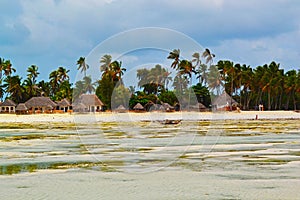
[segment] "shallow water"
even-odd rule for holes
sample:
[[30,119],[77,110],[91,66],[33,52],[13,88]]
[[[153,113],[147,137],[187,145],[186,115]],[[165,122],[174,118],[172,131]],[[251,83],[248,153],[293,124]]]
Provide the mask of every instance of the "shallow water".
[[[105,194],[102,199],[139,199],[144,196],[150,199],[199,199],[198,197],[210,199],[255,199],[259,197],[266,199],[296,199],[300,194],[299,190],[300,170],[300,120],[218,120],[214,121],[184,121],[176,125],[165,125],[158,122],[147,121],[137,122],[101,122],[85,124],[57,123],[53,124],[43,123],[35,125],[15,123],[16,124],[0,124],[0,195],[1,199],[59,199],[65,197],[72,199],[97,199],[100,194]],[[103,190],[99,191],[90,182],[103,186]],[[45,182],[56,190],[48,188],[36,182]],[[79,192],[71,188],[82,188]],[[118,198],[120,194],[125,194],[124,198]],[[58,186],[69,185],[62,189]],[[45,192],[46,196],[41,195]]]

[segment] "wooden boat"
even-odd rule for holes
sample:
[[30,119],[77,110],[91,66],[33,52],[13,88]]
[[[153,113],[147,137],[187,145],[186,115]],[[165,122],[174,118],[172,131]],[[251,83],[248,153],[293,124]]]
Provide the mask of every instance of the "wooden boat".
[[160,121],[160,123],[165,124],[175,124],[173,125],[178,124],[183,120],[171,120],[168,119]]

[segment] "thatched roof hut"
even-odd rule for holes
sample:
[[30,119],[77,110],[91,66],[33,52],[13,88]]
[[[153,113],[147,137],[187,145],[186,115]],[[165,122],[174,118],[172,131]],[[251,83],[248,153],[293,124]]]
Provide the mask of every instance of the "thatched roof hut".
[[32,98],[25,102],[26,107],[34,112],[37,110],[40,111],[44,112],[45,111],[49,111],[53,110],[56,106],[57,104],[54,102],[48,97],[32,97]]
[[0,106],[0,112],[5,112],[10,113],[15,112],[16,104],[15,102],[9,99],[6,99]]
[[170,112],[175,111],[174,107],[167,103],[162,103],[162,105],[166,112]]
[[2,103],[1,104],[0,106],[2,107],[3,106],[16,106],[17,105],[13,100],[7,99]]
[[213,109],[218,109],[216,110],[223,109],[230,107],[230,105],[233,106],[237,106],[238,104],[233,98],[224,91],[221,95],[217,97],[212,101],[212,105]]
[[25,104],[26,103],[21,103],[17,105],[16,109],[16,113],[23,114],[27,113],[29,109],[27,107]]
[[184,110],[189,111],[205,111],[208,109],[201,103],[197,103],[194,105],[187,105],[184,109]]
[[64,107],[71,106],[71,102],[67,99],[65,98],[60,101],[56,102],[57,106],[62,107]]
[[72,105],[70,101],[67,99],[65,98],[60,101],[56,102],[57,106],[57,108],[55,109],[62,111],[62,112],[66,112],[70,110],[72,110]]
[[[85,106],[84,111],[87,112],[92,112],[99,111],[103,110],[104,103],[96,96],[98,95],[92,94],[83,94],[76,100],[75,101],[73,107],[74,107],[74,111],[78,111],[76,110],[81,107],[83,105]],[[80,104],[82,105],[79,105]]]
[[123,105],[119,105],[116,109],[113,110],[116,112],[125,112],[129,109],[126,109]]
[[30,109],[34,107],[42,108],[43,107],[51,108],[49,107],[53,108],[56,107],[56,103],[55,103],[48,97],[32,97],[32,98],[25,102],[26,107],[28,107]]
[[133,108],[133,110],[138,111],[143,111],[146,109],[139,103],[137,103]]

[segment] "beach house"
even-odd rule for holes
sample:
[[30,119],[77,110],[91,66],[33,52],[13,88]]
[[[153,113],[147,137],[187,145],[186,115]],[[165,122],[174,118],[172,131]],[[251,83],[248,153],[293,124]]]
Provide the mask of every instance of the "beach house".
[[102,101],[96,96],[98,95],[92,94],[81,94],[79,98],[74,101],[73,108],[74,112],[96,112],[103,111],[104,105]]
[[229,111],[230,109],[232,110],[236,110],[237,108],[238,103],[229,95],[224,91],[222,94],[214,98],[212,102],[212,110],[215,111]]
[[15,113],[16,109],[15,111],[17,104],[15,102],[9,99],[7,99],[2,103],[0,105],[0,112],[3,113]]
[[[54,102],[48,97],[32,97],[32,98],[25,102],[25,107],[22,107],[28,109],[29,113],[52,113],[55,108],[56,108],[57,104]],[[18,112],[19,110],[21,108],[18,108]]]
[[67,99],[65,98],[60,101],[57,101],[56,104],[57,104],[56,109],[56,111],[64,112],[68,112],[72,110],[72,105],[70,101]]

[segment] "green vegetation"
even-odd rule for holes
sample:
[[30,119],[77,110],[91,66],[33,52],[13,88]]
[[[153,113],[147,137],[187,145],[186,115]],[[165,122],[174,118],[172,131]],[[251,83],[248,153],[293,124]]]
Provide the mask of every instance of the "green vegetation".
[[[95,92],[108,109],[113,109],[120,105],[128,105],[131,110],[135,104],[139,103],[145,106],[150,103],[155,104],[169,103],[172,107],[179,103],[184,105],[193,104],[199,102],[207,107],[211,107],[211,98],[215,95],[220,95],[223,89],[237,101],[243,110],[257,109],[258,104],[263,104],[265,109],[270,110],[297,110],[300,106],[300,70],[290,70],[286,72],[280,68],[280,64],[273,61],[269,64],[265,64],[254,68],[246,64],[234,63],[229,60],[219,60],[215,65],[213,60],[215,55],[211,53],[209,49],[205,49],[202,53],[196,52],[191,55],[192,60],[182,59],[179,49],[175,49],[165,56],[172,61],[170,65],[177,73],[173,74],[165,68],[160,65],[148,66],[148,68],[138,69],[136,74],[138,90],[132,86],[127,87],[123,84],[122,77],[126,69],[122,66],[122,62],[117,60],[113,60],[111,55],[105,54],[99,59],[100,64],[99,69],[101,74],[98,80],[94,81],[86,73],[89,67],[84,57],[80,57],[77,61],[77,68],[83,75],[82,79],[73,84],[70,81],[67,68],[61,66],[49,73],[49,81],[43,80],[37,82],[39,74],[38,66],[34,65],[29,66],[27,70],[27,75],[25,79],[16,74],[16,70],[14,69],[10,60],[0,59],[0,100],[4,97],[11,99],[17,103],[24,102],[34,96],[47,96],[56,101],[66,98],[71,100],[78,97],[82,94]],[[191,99],[191,92],[195,93],[196,99]],[[112,101],[116,105],[110,105]]]

